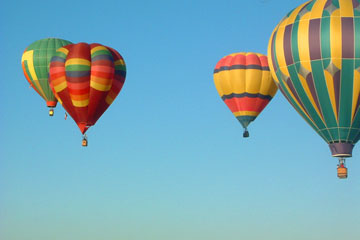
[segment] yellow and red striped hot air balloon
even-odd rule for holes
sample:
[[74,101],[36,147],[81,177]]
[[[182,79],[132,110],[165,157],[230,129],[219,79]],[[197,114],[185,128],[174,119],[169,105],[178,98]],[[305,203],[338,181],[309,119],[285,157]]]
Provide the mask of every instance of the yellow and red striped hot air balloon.
[[214,71],[214,83],[219,94],[223,100],[244,128],[244,132],[243,137],[248,137],[249,135],[247,128],[250,123],[257,117],[270,101],[277,91],[277,87],[273,81],[270,73],[267,58],[265,55],[249,52],[250,53],[241,52],[231,54],[222,58],[217,64]]
[[120,91],[125,81],[126,71],[125,63],[121,55],[115,49],[98,44],[92,44],[80,43],[66,46],[58,49],[50,64],[50,86],[61,104],[74,120],[84,136],[83,141],[83,146],[87,146],[87,141],[85,133],[89,127],[95,124],[96,122],[114,100]]

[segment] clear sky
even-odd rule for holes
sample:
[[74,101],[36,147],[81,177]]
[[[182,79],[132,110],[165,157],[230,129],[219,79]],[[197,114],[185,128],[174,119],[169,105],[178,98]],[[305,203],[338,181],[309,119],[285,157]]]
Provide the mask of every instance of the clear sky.
[[[348,180],[339,180],[336,176],[337,159],[332,158],[328,146],[296,112],[279,92],[250,127],[250,138],[242,139],[242,127],[219,97],[213,82],[213,68],[220,58],[233,52],[252,51],[266,54],[269,37],[276,24],[292,9],[302,3],[302,0],[231,0],[215,1],[211,0],[97,1],[4,1],[0,9],[1,65],[0,111],[0,240],[218,240],[339,240],[360,240],[360,173],[360,148],[354,147],[353,158],[348,160],[349,176]],[[64,109],[58,104],[53,118],[48,117],[48,111],[43,100],[29,87],[21,68],[21,56],[25,48],[34,41],[49,37],[57,37],[75,42],[100,43],[114,48],[122,54],[127,66],[127,78],[121,93],[95,126],[88,131],[89,147],[81,147],[81,134],[71,117],[64,121]]]

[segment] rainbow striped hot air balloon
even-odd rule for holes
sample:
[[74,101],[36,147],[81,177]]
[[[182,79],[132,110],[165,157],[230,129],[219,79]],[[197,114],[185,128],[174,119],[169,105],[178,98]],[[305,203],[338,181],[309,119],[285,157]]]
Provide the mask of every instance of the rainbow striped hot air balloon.
[[214,83],[219,94],[223,100],[244,128],[244,137],[248,137],[249,135],[247,128],[250,122],[254,121],[261,111],[265,108],[277,91],[277,87],[273,81],[270,73],[266,56],[258,53],[236,53],[223,57],[217,64],[214,71]]
[[51,108],[48,115],[53,116],[53,108],[57,105],[57,100],[54,95],[49,85],[48,79],[49,75],[49,67],[50,61],[52,57],[55,53],[57,49],[61,47],[72,43],[66,40],[54,38],[48,38],[40,40],[33,43],[26,48],[22,56],[22,66],[24,74],[30,85],[46,102],[47,106]]
[[306,121],[329,145],[332,155],[339,158],[340,162],[338,172],[339,177],[344,177],[344,157],[351,157],[354,144],[360,139],[360,19],[360,1],[342,0],[313,0],[305,3],[290,11],[276,27],[271,36],[268,49],[269,65],[274,78],[282,93],[296,110]]
[[58,49],[50,64],[50,84],[59,101],[77,124],[84,137],[83,142],[83,146],[87,145],[87,142],[85,133],[90,126],[94,125],[100,117],[114,100],[120,91],[125,81],[126,71],[125,63],[121,55],[115,49],[98,44],[92,44],[80,43],[66,46]]

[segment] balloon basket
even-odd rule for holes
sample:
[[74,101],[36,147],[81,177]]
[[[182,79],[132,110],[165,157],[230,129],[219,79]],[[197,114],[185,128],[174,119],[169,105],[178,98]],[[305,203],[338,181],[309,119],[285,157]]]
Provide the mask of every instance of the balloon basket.
[[51,116],[51,118],[54,114],[54,109],[51,108],[49,111],[49,116]]
[[83,147],[87,147],[88,145],[88,141],[85,135],[82,141],[82,145]]
[[245,138],[248,138],[249,137],[249,133],[246,129],[243,134],[244,139]]
[[339,179],[346,179],[348,176],[348,172],[346,167],[345,166],[345,159],[341,158],[340,160],[339,158],[339,164],[337,170],[337,175]]
[[339,179],[346,179],[348,177],[347,172],[347,168],[338,168],[337,171],[337,175]]

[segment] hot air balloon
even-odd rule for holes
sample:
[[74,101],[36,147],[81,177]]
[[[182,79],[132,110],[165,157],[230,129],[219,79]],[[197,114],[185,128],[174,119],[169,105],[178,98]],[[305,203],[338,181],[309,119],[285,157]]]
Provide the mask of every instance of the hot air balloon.
[[77,124],[83,136],[82,146],[87,146],[87,138],[85,133],[89,127],[94,125],[99,118],[114,100],[119,93],[125,81],[126,71],[125,63],[121,55],[115,49],[98,44],[79,43],[66,46],[58,49],[51,61],[50,66],[50,86],[56,95],[58,100]]
[[277,87],[273,81],[269,70],[267,58],[266,56],[258,53],[247,53],[242,52],[231,54],[222,58],[217,64],[214,71],[214,82],[219,95],[244,128],[243,137],[248,137],[249,133],[247,129],[248,125],[255,119],[271,100],[277,91]]
[[36,41],[26,48],[22,56],[22,66],[24,74],[30,85],[46,102],[47,106],[50,108],[49,113],[50,116],[53,116],[54,112],[53,108],[56,107],[57,101],[49,85],[48,79],[49,73],[49,67],[50,61],[57,49],[61,47],[72,43],[64,39],[51,38],[47,38],[40,40]]
[[337,1],[323,0],[312,0],[299,6],[287,14],[274,30],[269,41],[268,52],[270,68],[274,78],[281,91],[290,103],[306,121],[329,145],[333,157],[339,157],[338,173],[339,177],[344,176],[345,168],[345,158],[351,157],[353,148],[360,137],[360,47],[360,1],[341,0]]

